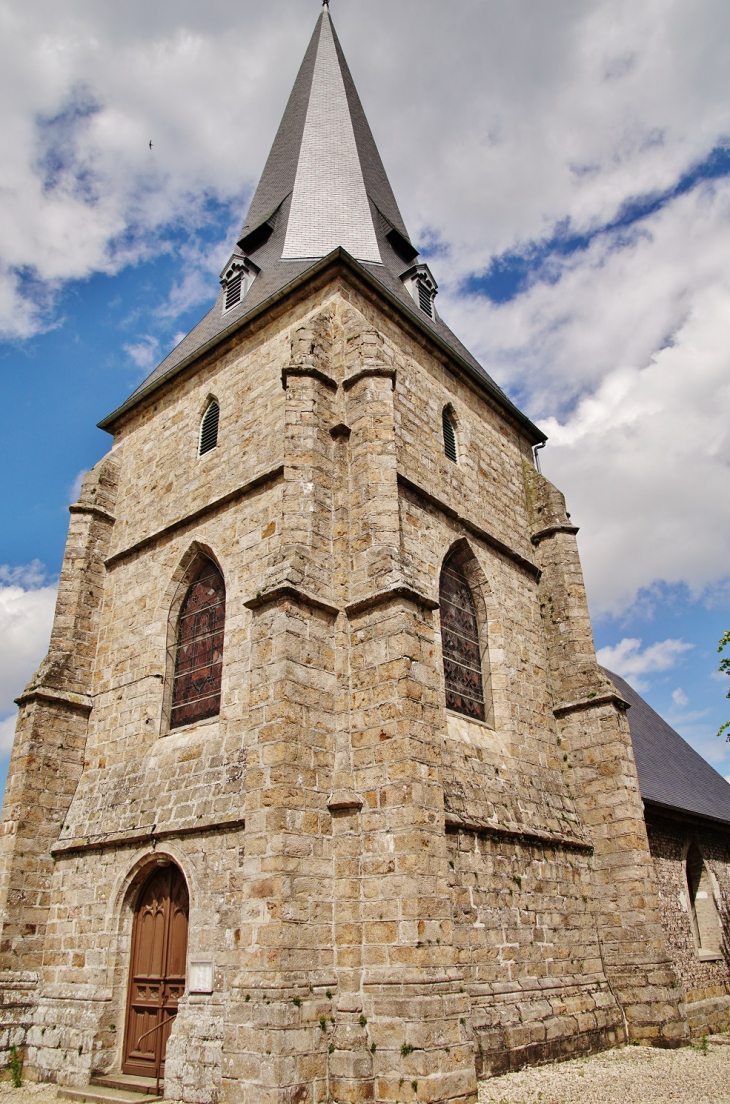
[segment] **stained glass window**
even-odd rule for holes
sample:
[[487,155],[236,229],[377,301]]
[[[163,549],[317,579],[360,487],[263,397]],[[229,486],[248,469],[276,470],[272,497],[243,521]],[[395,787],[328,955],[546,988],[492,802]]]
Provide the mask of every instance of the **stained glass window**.
[[219,569],[210,561],[206,561],[189,587],[179,613],[170,727],[175,728],[217,715],[220,711],[222,665],[225,614],[225,585]]
[[470,588],[463,572],[453,558],[443,566],[440,585],[440,611],[447,708],[454,710],[472,718],[486,720],[481,658],[476,612]]

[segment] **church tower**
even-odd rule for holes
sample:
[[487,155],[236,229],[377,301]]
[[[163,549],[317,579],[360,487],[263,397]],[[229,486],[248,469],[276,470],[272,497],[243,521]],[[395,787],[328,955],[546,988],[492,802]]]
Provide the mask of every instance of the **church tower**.
[[597,665],[573,527],[560,494],[535,468],[533,448],[545,439],[454,336],[437,311],[437,282],[408,236],[325,3],[213,308],[123,405],[100,424],[114,437],[110,453],[87,475],[71,518],[49,655],[23,694],[0,834],[2,1046],[21,1045],[31,1075],[93,1092],[93,1083],[162,1084],[169,1100],[244,1104],[475,1101],[478,1076],[629,1040],[674,1046],[686,1039],[681,990],[665,952],[624,701]]

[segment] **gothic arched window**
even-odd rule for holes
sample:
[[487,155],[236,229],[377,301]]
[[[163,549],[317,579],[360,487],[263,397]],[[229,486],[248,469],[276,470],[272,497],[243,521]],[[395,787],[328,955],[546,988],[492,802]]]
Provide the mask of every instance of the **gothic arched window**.
[[210,560],[205,560],[190,585],[181,606],[178,619],[170,723],[170,729],[175,728],[218,715],[220,710],[223,646],[225,617],[225,584],[219,568]]
[[686,861],[686,874],[694,932],[700,951],[713,955],[720,953],[721,936],[719,918],[715,902],[710,873],[696,844],[692,844],[689,849]]
[[201,456],[210,451],[216,448],[218,438],[219,416],[220,412],[217,400],[211,400],[203,416],[201,423],[199,439],[199,450],[198,455]]
[[467,579],[456,557],[452,556],[445,563],[442,570],[440,584],[440,613],[447,708],[480,720],[486,720],[485,699],[480,644],[475,604]]

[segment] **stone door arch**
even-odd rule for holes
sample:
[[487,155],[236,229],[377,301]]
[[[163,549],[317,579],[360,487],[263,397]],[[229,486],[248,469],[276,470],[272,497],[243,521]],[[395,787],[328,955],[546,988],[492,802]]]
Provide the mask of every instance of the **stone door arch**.
[[154,868],[140,891],[134,917],[122,1072],[126,1074],[154,1077],[163,1075],[166,1047],[179,1001],[185,991],[189,903],[188,891],[182,872],[174,863]]

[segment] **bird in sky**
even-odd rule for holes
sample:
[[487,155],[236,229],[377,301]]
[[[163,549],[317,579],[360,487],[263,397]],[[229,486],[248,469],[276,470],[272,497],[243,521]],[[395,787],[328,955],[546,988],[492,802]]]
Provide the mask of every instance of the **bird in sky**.
[[149,143],[149,149],[152,150],[153,146],[152,140],[150,140]]

